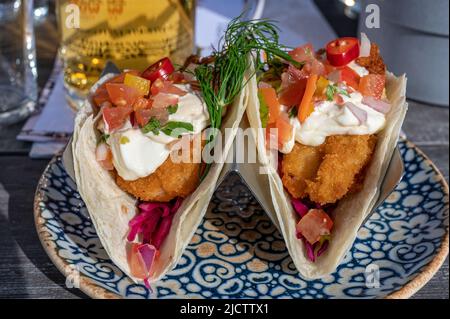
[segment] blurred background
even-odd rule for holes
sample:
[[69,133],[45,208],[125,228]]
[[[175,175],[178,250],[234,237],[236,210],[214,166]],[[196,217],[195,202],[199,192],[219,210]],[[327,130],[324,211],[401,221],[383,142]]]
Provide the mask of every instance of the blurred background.
[[[448,181],[449,101],[449,0],[443,0],[236,0],[219,1],[207,0],[60,0],[0,0],[0,167],[0,229],[9,229],[5,224],[13,222],[12,229],[17,233],[34,233],[34,223],[29,219],[35,186],[49,159],[64,147],[72,133],[74,114],[90,87],[98,78],[108,60],[112,60],[121,67],[143,68],[163,56],[169,55],[179,62],[193,51],[208,54],[217,42],[230,19],[244,11],[247,18],[269,18],[277,21],[281,29],[281,43],[295,47],[310,41],[317,49],[338,36],[359,36],[360,32],[366,32],[372,41],[377,42],[390,72],[408,75],[408,95],[410,110],[403,128],[407,138],[416,144],[434,161]],[[5,280],[20,296],[30,294],[30,285],[37,297],[41,295],[41,285],[57,290],[47,278],[43,278],[30,261],[22,256],[8,256],[10,265],[21,264],[29,272],[26,276],[19,274],[0,275],[0,288]],[[50,278],[60,276],[41,249],[37,237],[19,235],[18,242],[33,262],[38,264]],[[448,283],[448,261],[435,279],[416,296],[441,296],[443,283]],[[1,231],[0,238],[6,252],[16,243],[10,240],[9,231]],[[81,25],[77,28],[74,12],[66,7],[75,3],[81,8],[80,17]],[[14,218],[5,218],[12,213]]]
[[[1,0],[0,5],[0,128],[3,146],[11,152],[27,150],[32,158],[48,158],[63,148],[72,131],[73,111],[80,107],[91,86],[98,78],[108,60],[112,60],[121,68],[143,69],[162,56],[169,55],[178,64],[193,51],[206,55],[212,50],[230,19],[245,11],[245,18],[263,17],[277,20],[281,28],[281,42],[294,47],[306,42],[312,42],[316,49],[322,47],[335,36],[358,36],[363,31],[380,46],[384,58],[391,71],[397,74],[408,73],[408,98],[422,105],[429,105],[428,116],[434,112],[448,118],[448,112],[431,107],[436,106],[448,109],[449,102],[448,43],[448,0],[399,0],[395,1],[365,0],[253,0],[230,0],[226,2],[207,0],[159,1],[125,0]],[[80,28],[73,24],[71,4],[79,6]],[[166,21],[164,32],[154,32],[162,21]],[[166,19],[173,8],[176,18]],[[175,3],[169,11],[166,3]]]

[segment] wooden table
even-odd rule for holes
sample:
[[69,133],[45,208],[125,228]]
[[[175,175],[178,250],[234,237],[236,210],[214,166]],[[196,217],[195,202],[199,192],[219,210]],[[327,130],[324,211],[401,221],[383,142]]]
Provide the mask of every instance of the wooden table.
[[[15,137],[24,123],[7,127],[0,127],[0,272],[0,298],[82,298],[87,297],[77,289],[66,289],[65,280],[47,256],[41,245],[35,229],[33,215],[33,206],[34,192],[38,181],[48,161],[44,160],[31,160],[28,156],[30,144],[16,141]],[[436,107],[410,101],[410,109],[404,126],[404,130],[410,140],[420,147],[434,162],[444,175],[447,181],[449,180],[449,110],[444,108]],[[57,36],[54,25],[54,20],[52,16],[49,21],[38,27],[38,52],[39,82],[40,88],[44,85],[53,65],[53,61],[56,51]],[[449,298],[449,268],[447,259],[444,265],[430,282],[416,294],[414,298]],[[271,17],[281,19],[280,7],[270,6],[266,9]]]

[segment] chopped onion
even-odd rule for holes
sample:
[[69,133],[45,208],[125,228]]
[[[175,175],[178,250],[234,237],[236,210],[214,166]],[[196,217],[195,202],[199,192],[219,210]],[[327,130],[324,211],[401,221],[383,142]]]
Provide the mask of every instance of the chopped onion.
[[361,37],[360,52],[360,57],[369,57],[370,55],[371,47],[371,43],[369,39],[365,33],[361,33]]
[[145,268],[145,273],[149,274],[156,255],[157,249],[152,245],[147,244],[143,244],[138,247],[138,252],[141,258],[142,262],[142,264]]
[[95,154],[97,162],[102,166],[102,168],[109,171],[114,169],[112,153],[109,146],[106,143],[102,142],[101,144],[100,142],[96,148]]
[[391,104],[385,101],[377,99],[371,96],[365,96],[362,101],[362,103],[381,113],[385,114],[389,112],[391,108]]
[[108,156],[109,148],[107,144],[103,142],[101,143],[99,143],[96,149],[96,154],[95,152],[96,158],[96,160],[100,162],[106,160]]
[[336,83],[339,83],[341,79],[341,71],[339,70],[334,70],[336,71],[331,72],[327,77],[329,81]]
[[358,120],[360,125],[361,124],[365,123],[367,121],[368,115],[366,111],[358,107],[352,103],[351,102],[347,102],[345,105],[352,113]]

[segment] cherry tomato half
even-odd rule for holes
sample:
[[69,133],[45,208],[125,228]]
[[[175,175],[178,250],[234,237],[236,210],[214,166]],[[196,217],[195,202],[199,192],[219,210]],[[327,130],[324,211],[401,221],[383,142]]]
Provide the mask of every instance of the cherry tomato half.
[[343,37],[345,38],[340,38],[331,42],[327,44],[326,50],[327,54],[327,58],[331,65],[339,67],[346,65],[357,58],[358,58],[360,53],[359,42],[357,38],[347,37]]
[[162,79],[166,80],[174,71],[175,70],[169,58],[168,59],[167,57],[160,60],[149,67],[142,73],[141,77],[142,77],[151,81],[152,83],[158,79]]

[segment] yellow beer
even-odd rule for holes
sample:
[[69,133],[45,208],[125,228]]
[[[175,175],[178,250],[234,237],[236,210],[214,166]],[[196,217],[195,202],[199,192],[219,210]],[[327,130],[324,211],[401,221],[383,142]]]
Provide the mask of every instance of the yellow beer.
[[64,77],[68,101],[72,107],[79,108],[89,89],[98,79],[107,61],[113,61],[120,69],[137,69],[141,70],[163,57],[168,56],[175,63],[181,64],[194,50],[195,0],[57,0],[57,12],[61,41],[60,54],[64,64]]

